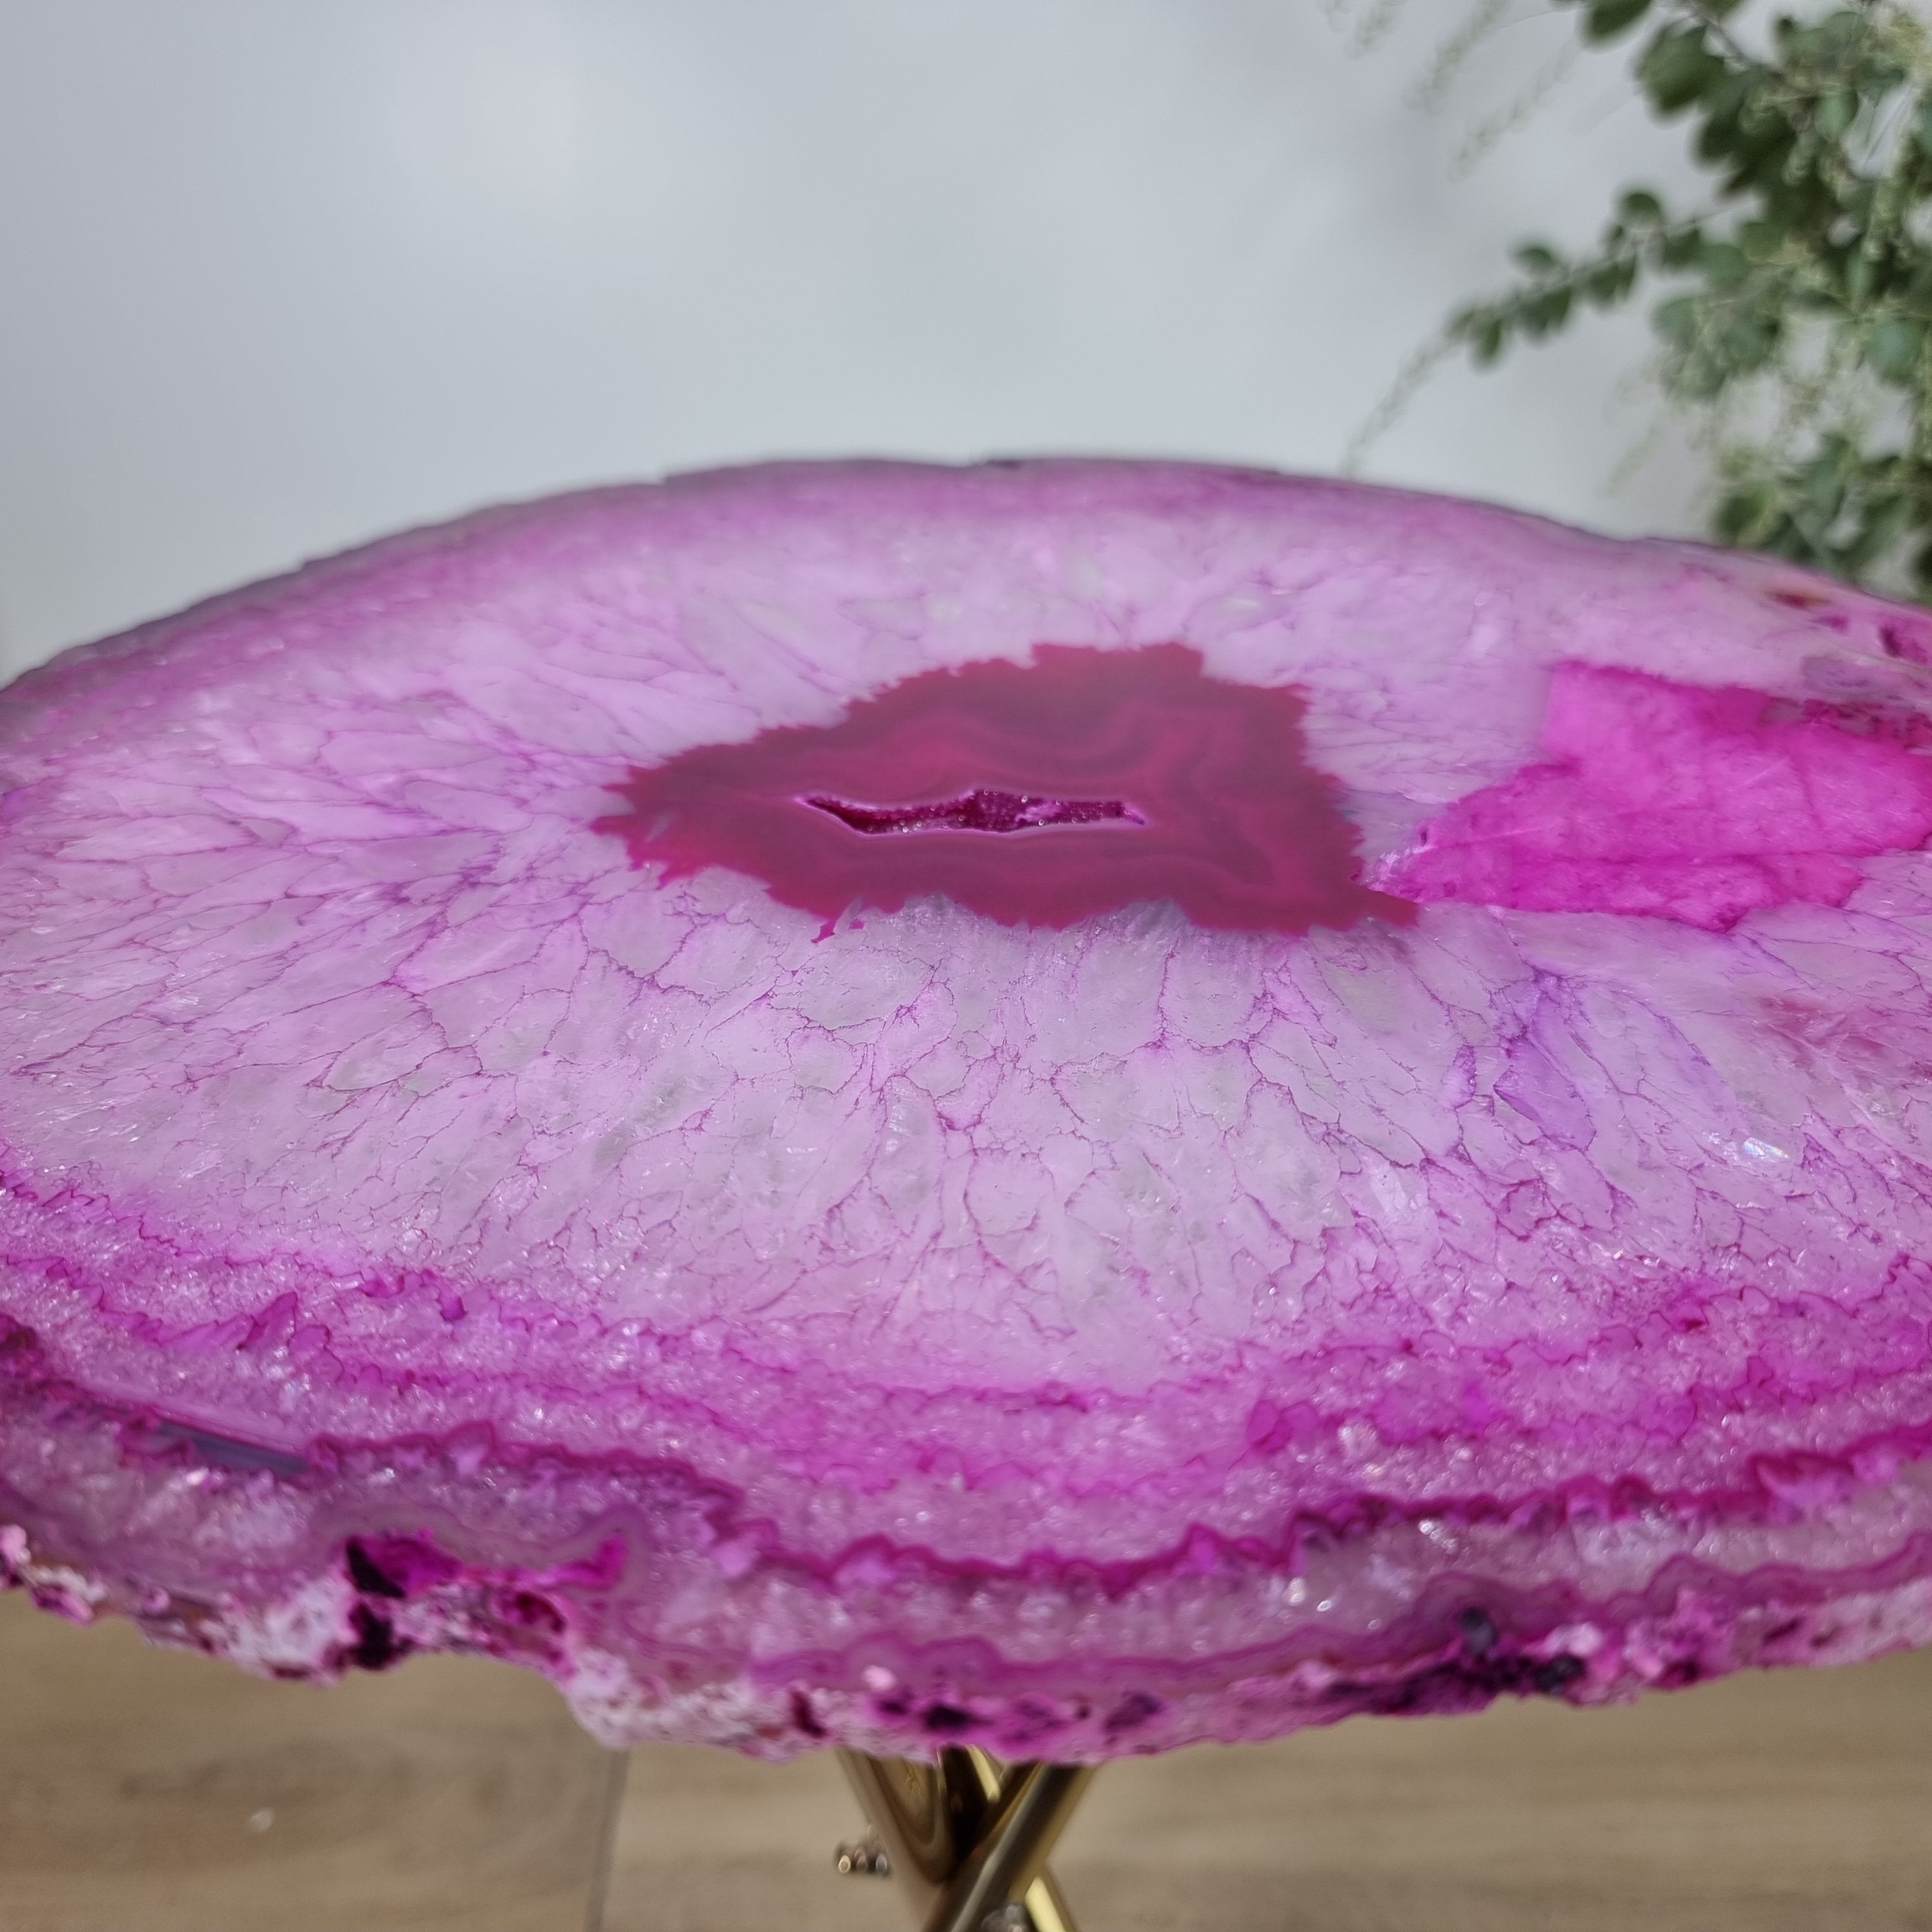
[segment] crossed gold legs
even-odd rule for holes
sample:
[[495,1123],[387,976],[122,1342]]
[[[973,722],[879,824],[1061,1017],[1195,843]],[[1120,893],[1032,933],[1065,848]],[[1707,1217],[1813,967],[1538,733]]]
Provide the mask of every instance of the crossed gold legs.
[[[839,1751],[842,1766],[872,1823],[890,1870],[920,1914],[924,1932],[986,1932],[989,1926],[1021,1932],[1076,1932],[1073,1921],[1046,1864],[1050,1852],[1093,1773],[1093,1767],[1035,1762],[1004,1765],[974,1747],[943,1750],[936,1764]],[[842,1869],[860,1869],[865,1854],[849,1850],[841,1852]]]

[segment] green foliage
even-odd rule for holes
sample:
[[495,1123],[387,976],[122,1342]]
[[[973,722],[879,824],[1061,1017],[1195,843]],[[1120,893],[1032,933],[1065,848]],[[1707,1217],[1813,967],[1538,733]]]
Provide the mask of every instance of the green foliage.
[[1516,285],[1453,317],[1449,336],[1486,365],[1517,343],[1549,337],[1584,308],[1611,309],[1648,288],[1666,396],[1693,416],[1713,453],[1720,490],[1712,524],[1718,538],[1932,598],[1932,36],[1903,0],[1855,0],[1806,18],[1779,16],[1762,46],[1747,46],[1728,25],[1739,0],[1558,0],[1579,10],[1584,39],[1604,43],[1644,26],[1634,75],[1654,112],[1688,120],[1694,156],[1712,177],[1709,201],[1696,212],[1673,212],[1648,189],[1625,190],[1594,248],[1572,256],[1540,240],[1517,248]]

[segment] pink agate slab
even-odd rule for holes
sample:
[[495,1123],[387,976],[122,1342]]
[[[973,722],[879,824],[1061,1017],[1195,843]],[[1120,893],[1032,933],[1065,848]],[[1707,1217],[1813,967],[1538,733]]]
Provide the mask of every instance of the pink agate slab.
[[776,466],[536,503],[382,543],[56,659],[0,699],[0,1550],[10,1578],[71,1616],[107,1610],[264,1672],[319,1677],[434,1648],[494,1651],[548,1671],[602,1737],[703,1738],[773,1756],[831,1740],[913,1754],[962,1738],[1012,1756],[1091,1757],[1534,1691],[1588,1703],[1756,1663],[1837,1661],[1932,1637],[1931,620],[1770,562],[1676,543],[1616,543],[1484,506],[1252,472],[1160,464]]

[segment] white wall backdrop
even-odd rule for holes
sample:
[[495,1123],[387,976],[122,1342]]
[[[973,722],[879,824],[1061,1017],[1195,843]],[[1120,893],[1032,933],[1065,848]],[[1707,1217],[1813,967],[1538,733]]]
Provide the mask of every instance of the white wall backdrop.
[[[1679,139],[1650,124],[1612,55],[1586,56],[1513,134],[1459,176],[1458,152],[1569,45],[1572,16],[1532,10],[1496,33],[1434,112],[1414,101],[1432,46],[1456,26],[1464,0],[1414,0],[1372,52],[1355,50],[1388,0],[0,0],[0,669],[391,527],[564,485],[778,454],[1170,452],[1330,470],[1408,355],[1454,303],[1502,277],[1508,242],[1531,230],[1581,242],[1624,179],[1682,180]],[[1370,476],[1494,497],[1618,530],[1689,527],[1695,466],[1672,439],[1620,490],[1612,477],[1651,421],[1635,376],[1647,340],[1636,320],[1592,326],[1485,377],[1452,365],[1373,453]]]

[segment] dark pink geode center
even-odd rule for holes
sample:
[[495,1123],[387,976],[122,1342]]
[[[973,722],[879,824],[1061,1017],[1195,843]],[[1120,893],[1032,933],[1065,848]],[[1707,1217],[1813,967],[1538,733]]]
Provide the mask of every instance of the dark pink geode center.
[[1304,932],[1314,926],[1347,927],[1367,914],[1406,921],[1413,908],[1361,884],[1354,830],[1340,808],[1340,788],[1306,760],[1301,699],[1291,689],[1242,686],[1208,677],[1198,651],[1172,644],[1124,652],[1041,645],[1029,666],[994,660],[918,676],[858,704],[832,726],[770,729],[745,743],[695,748],[633,776],[622,789],[630,809],[599,824],[626,838],[634,862],[661,863],[668,878],[720,866],[758,878],[778,900],[833,922],[857,907],[894,912],[918,897],[936,894],[1004,924],[1060,927],[1136,902],[1171,901],[1202,928]]

